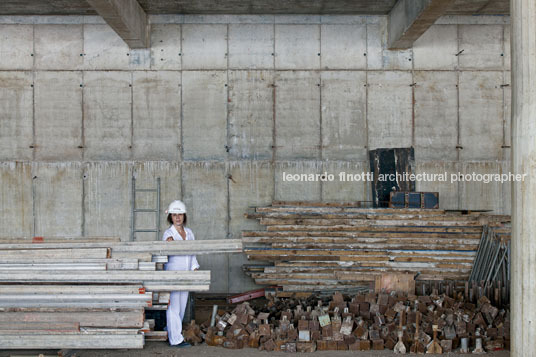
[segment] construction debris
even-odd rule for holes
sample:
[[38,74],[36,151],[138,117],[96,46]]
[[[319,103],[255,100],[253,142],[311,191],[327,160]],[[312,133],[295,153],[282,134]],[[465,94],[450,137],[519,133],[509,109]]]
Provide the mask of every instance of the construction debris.
[[[121,243],[117,238],[98,237],[92,238],[43,238],[25,239],[6,238],[0,239],[0,346],[5,349],[74,349],[89,348],[96,349],[143,348],[145,340],[165,341],[168,333],[154,330],[154,320],[145,320],[145,309],[166,309],[170,298],[170,292],[178,290],[195,291],[208,291],[210,282],[210,271],[162,271],[163,263],[167,262],[167,255],[180,255],[241,252],[241,242],[236,240]],[[194,327],[191,336],[197,333]]]
[[255,309],[247,301],[239,305],[233,310],[228,312],[219,310],[214,327],[207,321],[198,328],[194,323],[187,327],[188,340],[196,342],[203,338],[208,345],[234,349],[249,347],[267,351],[310,352],[317,350],[377,350],[390,349],[397,353],[426,353],[445,353],[459,350],[465,338],[472,351],[492,351],[509,348],[509,311],[492,306],[487,298],[481,297],[476,304],[463,301],[463,295],[420,295],[391,293],[372,293],[347,296],[337,293],[328,298],[312,295],[306,299],[270,297],[266,305]]
[[370,209],[331,204],[326,205],[292,202],[292,205],[279,202],[269,207],[257,207],[254,213],[246,214],[248,218],[259,219],[261,224],[267,226],[266,231],[242,231],[242,237],[248,259],[267,261],[272,265],[247,265],[243,268],[258,284],[282,286],[283,291],[295,292],[336,290],[349,291],[357,289],[373,289],[376,278],[383,273],[409,273],[418,281],[468,280],[485,226],[503,234],[503,239],[508,239],[510,228],[504,224],[510,221],[509,216],[474,213],[447,212],[443,210],[407,209]]

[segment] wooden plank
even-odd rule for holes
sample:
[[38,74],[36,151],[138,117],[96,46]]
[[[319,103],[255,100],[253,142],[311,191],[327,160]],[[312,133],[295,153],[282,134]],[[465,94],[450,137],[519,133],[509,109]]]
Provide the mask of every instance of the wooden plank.
[[[94,264],[105,264],[107,270],[138,270],[138,259],[126,259],[128,258],[120,259],[110,259],[80,258],[76,259],[55,259],[53,264],[87,264],[85,263]],[[0,264],[40,264],[47,263],[40,259],[25,259],[22,257],[17,257],[13,258],[9,257],[2,257],[0,260]]]
[[138,253],[150,253],[154,255],[196,255],[222,253],[236,253],[242,251],[242,241],[239,239],[223,239],[221,240],[174,241],[170,242],[159,241],[143,242],[126,242],[118,243],[98,242],[88,243],[80,242],[52,243],[28,244],[0,244],[0,254],[7,250],[11,251],[24,250],[78,249],[86,249],[111,248],[114,256],[119,252]]
[[112,283],[127,284],[147,282],[164,282],[168,283],[179,282],[184,285],[189,284],[210,284],[210,271],[137,271],[139,270],[127,271],[122,270],[120,271],[105,271],[81,272],[78,274],[69,274],[64,272],[50,271],[21,272],[15,271],[0,271],[0,282],[11,283],[78,283]]
[[70,331],[75,332],[80,332],[80,327],[79,323],[75,322],[58,322],[54,321],[48,322],[33,322],[12,320],[7,322],[4,321],[0,321],[0,334],[3,334],[7,330],[18,330],[22,331],[27,330],[37,330],[48,331],[48,333],[59,332],[66,332]]
[[408,293],[415,294],[415,283],[414,274],[400,273],[382,273],[375,276],[375,292],[379,293],[383,291],[389,293],[393,291],[402,292],[408,294]]
[[142,328],[144,319],[144,310],[141,308],[128,310],[119,311],[96,311],[86,312],[88,311],[66,312],[59,311],[53,312],[4,312],[0,313],[0,324],[5,324],[9,325],[14,321],[18,321],[21,323],[40,323],[44,324],[61,323],[76,323],[81,326],[90,327],[130,328]]
[[51,237],[45,236],[47,237],[0,237],[0,243],[3,244],[9,243],[8,244],[32,243],[35,244],[46,243],[50,243],[77,242],[85,242],[89,243],[94,242],[121,242],[120,237],[115,236],[105,237],[96,236],[94,237],[67,236],[57,237]]
[[64,348],[83,349],[120,349],[124,348],[131,349],[137,348],[141,349],[144,345],[144,335],[118,335],[108,336],[97,334],[93,335],[87,334],[77,334],[73,335],[65,334],[29,335],[18,334],[10,335],[0,334],[0,345],[4,349],[60,349]]
[[12,263],[0,263],[0,270],[22,271],[37,270],[65,270],[69,271],[98,270],[107,270],[107,263],[72,263],[64,264],[66,263],[36,264]]
[[137,285],[45,285],[39,284],[41,285],[0,285],[0,295],[9,294],[52,294],[56,293],[69,294],[144,294],[145,290],[141,284]]
[[[82,259],[86,258],[93,259],[101,259],[110,258],[110,248],[95,248],[73,249],[66,248],[58,249],[33,249],[30,247],[26,249],[14,250],[2,250],[0,247],[0,260],[3,261],[6,259],[21,259],[23,258],[35,260],[45,260],[68,259]],[[40,246],[39,244],[34,246]]]

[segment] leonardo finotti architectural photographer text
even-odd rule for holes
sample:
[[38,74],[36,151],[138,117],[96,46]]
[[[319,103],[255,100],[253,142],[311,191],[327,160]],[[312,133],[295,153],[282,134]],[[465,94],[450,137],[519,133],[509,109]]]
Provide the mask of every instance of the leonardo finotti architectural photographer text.
[[[455,173],[429,173],[423,172],[418,174],[403,172],[404,173],[379,174],[376,181],[394,181],[439,182],[448,182],[452,183],[459,182],[481,182],[485,183],[498,182],[502,183],[509,182],[520,182],[525,180],[527,174],[515,174],[510,172],[499,174],[463,173],[459,172]],[[304,173],[300,174],[283,172],[282,177],[284,182],[331,182],[335,181],[344,182],[358,182],[363,181],[368,182],[375,181],[373,172],[349,173],[345,172],[331,173],[327,172],[312,174],[314,173]]]

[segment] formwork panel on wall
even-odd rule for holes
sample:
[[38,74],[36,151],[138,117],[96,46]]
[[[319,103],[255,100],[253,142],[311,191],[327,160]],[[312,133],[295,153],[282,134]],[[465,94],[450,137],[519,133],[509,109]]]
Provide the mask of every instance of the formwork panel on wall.
[[369,139],[368,140],[370,149],[381,148],[393,148],[410,147],[412,144],[412,89],[410,86],[412,83],[412,77],[410,72],[385,71],[387,72],[372,72],[368,74],[368,109],[367,120],[369,131]]
[[83,25],[35,25],[35,65],[36,69],[66,70],[72,70],[81,69],[84,61],[83,52]]
[[32,87],[33,83],[32,74],[29,72],[0,72],[0,160],[32,160],[33,132],[33,91]]
[[422,179],[415,182],[416,191],[427,192],[439,192],[439,209],[449,209],[454,210],[463,208],[458,206],[459,192],[459,182],[451,182],[451,176],[453,175],[457,176],[457,174],[461,169],[460,164],[456,162],[438,161],[428,161],[424,162],[416,162],[415,167],[415,175],[422,175]]
[[82,73],[74,71],[42,71],[35,74],[35,133],[36,141],[35,156],[37,160],[54,160],[59,161],[82,160],[82,90],[80,86],[82,82]]
[[129,68],[129,47],[109,25],[99,24],[84,24],[84,68],[90,70],[116,70]]
[[504,26],[504,31],[503,40],[504,38],[503,47],[503,55],[504,53],[503,67],[504,69],[509,71],[511,68],[511,33],[510,26]]
[[33,169],[33,174],[34,178],[33,182],[35,195],[35,208],[34,212],[35,218],[35,236],[82,236],[82,211],[83,183],[82,179],[83,171],[82,164],[75,162],[69,162],[67,163],[50,163],[52,164],[38,163],[34,164]]
[[129,159],[131,155],[131,90],[130,86],[131,80],[131,74],[126,72],[85,72],[84,77],[84,127],[85,149],[85,160],[122,160]]
[[186,24],[182,25],[182,69],[223,69],[227,68],[227,25]]
[[460,157],[464,160],[496,160],[501,158],[501,148],[503,140],[503,90],[500,86],[503,82],[503,72],[486,72],[480,71],[478,72],[461,72],[459,81],[460,99],[460,140],[462,148]]
[[28,237],[32,236],[33,218],[32,175],[31,164],[19,162],[5,162],[0,164],[0,196],[2,199],[0,201],[0,237],[19,237],[23,236]]
[[34,59],[33,54],[33,25],[5,24],[0,24],[0,70],[28,70],[33,68]]
[[235,69],[266,69],[273,68],[274,64],[274,25],[268,24],[231,24],[229,27],[229,67]]
[[[460,182],[460,191],[461,207],[464,209],[487,210],[492,210],[496,213],[501,214],[505,211],[506,206],[503,202],[503,185],[511,185],[511,182],[501,183],[494,180],[486,183],[483,176],[480,181],[476,175],[474,180]],[[501,162],[467,162],[461,164],[462,168],[461,172],[465,175],[482,174],[502,174],[502,168]]]
[[276,137],[275,141],[276,149],[276,156],[277,160],[315,159],[319,157],[320,153],[320,76],[318,72],[292,71],[288,72],[278,72],[275,79],[276,91],[276,99],[275,106],[276,114],[275,125]]
[[153,24],[151,27],[151,69],[156,70],[181,70],[181,25],[177,24]]
[[[230,164],[230,173],[233,179],[229,181],[229,210],[230,214],[229,229],[233,239],[240,239],[242,230],[258,230],[262,229],[257,220],[249,219],[243,216],[248,211],[250,207],[270,205],[273,199],[274,191],[274,172],[272,166],[269,162],[261,162],[239,161]],[[242,269],[242,264],[249,264],[246,256],[242,254],[235,254],[230,256],[229,265],[229,273],[232,278],[229,281],[229,292],[241,292],[250,290],[255,288],[256,286],[253,280],[245,275]]]
[[273,132],[274,127],[273,108],[274,77],[272,71],[229,71],[229,135],[230,155],[237,159],[267,160],[272,158]]
[[366,25],[362,24],[356,25],[343,24],[339,25],[321,25],[321,65],[322,69],[366,69],[366,64],[367,41],[366,34]]
[[137,160],[159,160],[178,161],[180,157],[180,124],[181,102],[180,73],[176,72],[152,72],[140,71],[133,73],[133,157]]
[[[204,162],[202,163],[184,163],[182,167],[183,171],[183,200],[187,208],[188,226],[193,230],[196,240],[227,239],[228,211],[228,197],[226,169],[224,163],[214,162]],[[228,256],[224,254],[199,256],[198,260],[202,270],[211,270],[211,292],[227,292],[229,284],[228,279],[229,269]]]
[[123,242],[130,240],[131,208],[131,187],[130,185],[132,173],[130,165],[124,162],[94,162],[86,165],[84,169],[84,198],[85,232],[86,236],[119,236]]
[[457,67],[458,59],[458,33],[456,25],[433,25],[419,38],[415,42],[413,47],[414,61],[414,68],[421,70],[453,70]]
[[328,71],[321,74],[322,90],[321,98],[322,114],[322,155],[325,160],[355,160],[362,161],[367,159],[366,94],[366,75],[365,71],[341,72]]
[[[337,161],[333,162],[324,162],[323,168],[323,172],[333,175],[333,180],[322,182],[322,200],[326,202],[346,202],[367,201],[371,201],[370,192],[371,184],[367,179],[366,175],[370,170],[370,166],[368,162],[352,162]],[[365,202],[362,203],[366,206]]]
[[377,70],[381,69],[398,70],[408,70],[412,69],[412,49],[404,50],[390,50],[387,48],[388,32],[388,24],[387,17],[381,17],[377,22],[367,24],[367,68]]
[[320,69],[320,25],[283,25],[277,24],[275,27],[275,65],[276,69]]
[[503,25],[459,25],[459,31],[460,43],[459,48],[465,51],[459,56],[460,69],[477,69],[481,70],[490,69],[503,69]]
[[[318,161],[305,161],[304,160],[294,162],[290,161],[286,162],[275,162],[275,183],[274,200],[287,201],[321,201],[321,182],[318,180],[308,180],[308,177],[303,177],[300,175],[321,174],[323,169],[322,162]],[[293,176],[290,179],[288,175]]]
[[183,104],[182,110],[183,114],[182,124],[183,128],[183,160],[201,160],[222,159],[226,156],[227,134],[227,102],[226,73],[221,71],[183,71],[182,82],[183,92],[182,96]]
[[415,117],[415,157],[417,161],[440,160],[453,161],[457,159],[457,137],[458,133],[457,90],[457,76],[455,72],[447,71],[416,71],[414,75],[415,87],[415,103],[414,107]]

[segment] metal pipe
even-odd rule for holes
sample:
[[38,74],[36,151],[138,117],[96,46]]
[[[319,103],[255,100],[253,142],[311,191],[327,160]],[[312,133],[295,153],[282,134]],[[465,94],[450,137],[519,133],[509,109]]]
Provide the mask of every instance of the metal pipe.
[[214,327],[215,325],[215,321],[218,309],[218,305],[213,305],[213,309],[211,318],[210,323],[210,327]]

